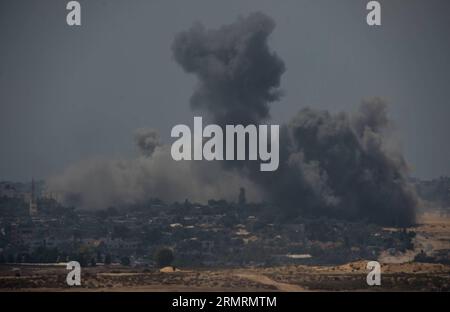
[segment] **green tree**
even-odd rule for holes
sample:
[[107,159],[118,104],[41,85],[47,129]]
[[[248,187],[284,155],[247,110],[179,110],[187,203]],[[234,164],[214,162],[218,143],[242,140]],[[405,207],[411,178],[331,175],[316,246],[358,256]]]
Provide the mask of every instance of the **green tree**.
[[110,265],[112,263],[112,259],[110,254],[107,254],[105,257],[104,264],[106,265]]
[[163,267],[168,266],[173,262],[174,258],[173,251],[167,248],[163,248],[159,250],[158,250],[155,255],[155,260],[158,266],[159,267]]
[[131,262],[129,257],[122,257],[121,260],[121,264],[124,266],[129,266]]
[[88,256],[84,253],[78,253],[75,258],[75,260],[79,262],[81,267],[87,267],[89,262],[88,260]]

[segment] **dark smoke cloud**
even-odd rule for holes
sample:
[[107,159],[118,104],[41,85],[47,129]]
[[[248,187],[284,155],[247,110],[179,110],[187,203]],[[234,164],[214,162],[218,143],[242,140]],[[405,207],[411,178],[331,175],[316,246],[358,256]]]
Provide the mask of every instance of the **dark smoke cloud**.
[[392,136],[392,126],[387,116],[385,103],[379,97],[362,103],[359,111],[352,115],[341,113],[333,115],[326,111],[318,111],[307,108],[301,110],[286,127],[285,132],[287,143],[282,153],[282,166],[276,176],[284,182],[280,189],[277,183],[270,185],[274,200],[281,203],[292,212],[297,209],[306,213],[316,215],[325,215],[353,220],[364,219],[381,224],[403,226],[414,223],[417,198],[408,180],[408,167],[400,151],[392,148],[388,141]]
[[[414,223],[417,198],[408,181],[408,168],[401,152],[396,148],[392,124],[388,118],[386,105],[379,97],[364,101],[357,112],[333,114],[305,107],[288,123],[280,128],[280,166],[276,172],[259,172],[259,162],[214,162],[188,161],[176,162],[171,159],[169,147],[161,144],[158,134],[152,130],[137,130],[135,140],[141,151],[141,157],[127,160],[91,160],[69,167],[65,172],[49,181],[50,189],[63,194],[65,201],[84,208],[105,208],[111,205],[134,203],[153,197],[159,197],[167,201],[180,201],[186,199],[203,202],[211,198],[235,200],[240,187],[244,187],[249,200],[269,200],[275,208],[271,212],[289,217],[300,215],[327,216],[350,220],[365,220],[384,225],[405,226]],[[192,108],[205,114],[217,124],[259,124],[270,119],[269,104],[280,99],[280,80],[285,68],[283,61],[269,49],[267,40],[275,26],[274,20],[260,13],[255,13],[217,30],[209,30],[198,24],[176,36],[172,49],[175,59],[187,73],[196,74],[198,85],[190,101]]]
[[[302,109],[294,119],[282,128],[280,142],[280,168],[274,173],[261,173],[252,162],[227,163],[223,168],[247,171],[250,179],[262,188],[267,197],[288,215],[306,214],[315,215],[324,215],[352,220],[364,219],[381,224],[392,225],[409,225],[415,221],[416,196],[408,182],[408,169],[401,153],[391,147],[392,126],[387,116],[385,103],[381,99],[375,98],[364,102],[357,113],[351,115],[344,113],[333,115],[326,111],[318,111],[308,108]],[[274,53],[269,50],[267,40],[275,25],[273,20],[261,13],[254,13],[245,18],[240,18],[234,23],[215,30],[207,30],[200,24],[194,25],[191,29],[176,36],[172,49],[176,60],[186,72],[196,74],[199,84],[191,99],[191,108],[204,112],[219,124],[257,124],[269,119],[269,103],[279,99],[280,93],[279,89],[280,79],[285,69],[283,61]]]
[[281,76],[285,70],[284,62],[274,53],[269,50],[267,39],[275,27],[274,21],[262,13],[254,13],[245,18],[240,18],[233,24],[224,26],[217,30],[207,30],[200,24],[195,24],[191,29],[176,36],[172,48],[175,59],[187,73],[193,73],[198,77],[199,83],[196,90],[192,96],[190,102],[193,109],[208,113],[215,123],[223,125],[228,123],[237,124],[257,123],[269,117],[269,103],[278,100],[280,96],[279,86]]
[[155,150],[156,147],[161,145],[161,142],[159,134],[156,130],[152,129],[144,128],[142,128],[135,131],[135,142],[139,149],[142,155],[147,156],[151,156]]

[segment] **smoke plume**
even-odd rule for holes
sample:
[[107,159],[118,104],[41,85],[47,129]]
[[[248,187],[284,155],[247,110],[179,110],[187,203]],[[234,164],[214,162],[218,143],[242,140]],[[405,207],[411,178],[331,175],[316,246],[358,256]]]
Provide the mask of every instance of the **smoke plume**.
[[279,89],[281,76],[285,70],[284,62],[274,53],[269,50],[267,39],[275,27],[274,21],[261,13],[255,13],[245,18],[240,18],[233,24],[224,26],[217,30],[207,30],[200,24],[195,24],[191,29],[176,36],[172,48],[175,60],[179,63],[186,72],[195,74],[198,79],[198,86],[190,100],[191,106],[194,110],[206,113],[218,124],[255,124],[269,117],[269,103],[278,100],[281,95]]
[[[65,195],[66,201],[81,207],[103,208],[112,205],[133,203],[155,196],[171,202],[187,199],[194,201],[205,201],[211,198],[236,199],[239,188],[244,187],[249,200],[269,200],[276,209],[273,213],[289,216],[305,215],[326,216],[350,220],[365,220],[383,225],[406,226],[415,222],[416,195],[408,182],[408,167],[401,153],[392,142],[392,124],[388,117],[386,104],[378,97],[363,102],[357,112],[333,114],[305,107],[290,121],[281,127],[280,140],[280,166],[276,172],[261,172],[254,162],[226,162],[172,161],[168,146],[162,145],[158,134],[152,130],[138,130],[135,139],[142,156],[129,160],[100,160],[88,161],[71,167],[50,182],[53,189]],[[255,13],[215,30],[210,30],[197,23],[190,29],[177,35],[172,46],[173,57],[185,71],[198,77],[198,84],[190,100],[192,110],[204,114],[217,124],[260,124],[270,119],[270,104],[281,99],[280,80],[285,68],[283,61],[268,48],[268,38],[275,26],[274,20],[261,13]]]
[[280,169],[271,180],[283,183],[267,183],[267,179],[263,179],[263,185],[272,194],[272,198],[291,213],[299,212],[314,215],[324,215],[352,220],[365,219],[372,222],[387,225],[405,226],[412,224],[415,220],[416,195],[408,181],[408,167],[400,151],[393,149],[389,141],[392,136],[392,125],[387,116],[385,103],[381,99],[376,98],[363,102],[358,112],[354,114],[341,113],[333,115],[326,111],[318,111],[307,108],[301,110],[285,127],[283,133],[285,142]]
[[157,147],[161,145],[159,134],[156,130],[152,129],[143,128],[136,130],[135,137],[135,142],[137,145],[139,149],[141,154],[148,157],[152,155],[156,148]]
[[210,199],[224,199],[235,202],[241,186],[245,187],[247,196],[250,201],[258,201],[262,196],[258,188],[250,181],[235,171],[224,171],[218,163],[214,162],[207,163],[201,162],[177,162],[171,159],[170,146],[161,145],[155,147],[152,154],[124,160],[99,158],[87,160],[70,166],[59,175],[53,177],[46,182],[52,191],[62,195],[62,200],[64,204],[84,209],[103,209],[113,206],[118,207],[126,205],[140,203],[153,198],[158,198],[168,202],[181,202],[187,199],[196,202],[205,203]]
[[[408,168],[401,153],[391,148],[392,127],[387,115],[385,103],[381,99],[376,98],[363,102],[358,112],[351,115],[344,113],[333,115],[326,111],[318,111],[308,108],[303,109],[281,130],[280,147],[280,168],[274,173],[260,173],[251,162],[228,162],[224,168],[246,172],[251,180],[264,190],[266,196],[287,215],[307,214],[312,215],[324,215],[352,220],[366,219],[371,222],[390,225],[408,225],[414,222],[417,199],[408,181]],[[195,74],[198,79],[198,86],[191,98],[191,107],[206,114],[219,124],[257,124],[269,119],[269,103],[279,100],[281,93],[278,88],[285,66],[276,54],[269,50],[267,40],[275,25],[273,20],[261,13],[254,13],[245,18],[240,18],[234,23],[215,30],[206,30],[201,24],[195,24],[191,29],[176,36],[172,49],[176,60],[187,73]]]

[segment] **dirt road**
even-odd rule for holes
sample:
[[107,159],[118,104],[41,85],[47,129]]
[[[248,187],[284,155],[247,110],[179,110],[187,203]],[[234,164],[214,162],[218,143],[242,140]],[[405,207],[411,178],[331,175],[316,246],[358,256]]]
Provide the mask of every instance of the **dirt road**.
[[277,282],[264,275],[255,273],[237,273],[236,276],[266,285],[272,286],[276,287],[279,291],[288,292],[299,292],[306,291],[306,289],[301,287],[297,285],[290,284]]

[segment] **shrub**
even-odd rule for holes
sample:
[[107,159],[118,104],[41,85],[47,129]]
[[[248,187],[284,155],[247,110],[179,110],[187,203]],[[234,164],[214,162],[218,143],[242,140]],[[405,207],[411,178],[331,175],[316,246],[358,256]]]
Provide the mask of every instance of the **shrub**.
[[158,250],[155,255],[155,260],[158,266],[159,267],[163,267],[168,266],[173,262],[174,258],[173,251],[167,248],[163,248],[159,250]]

